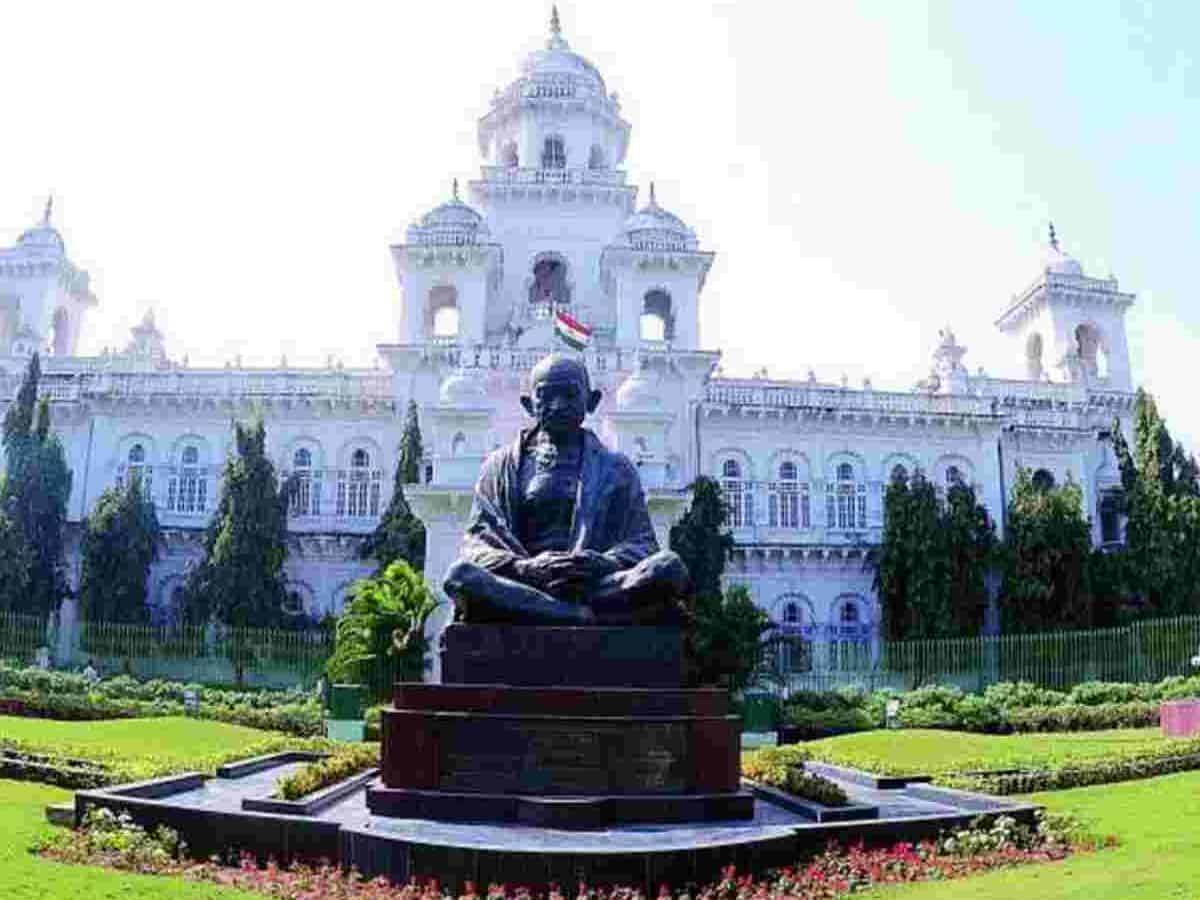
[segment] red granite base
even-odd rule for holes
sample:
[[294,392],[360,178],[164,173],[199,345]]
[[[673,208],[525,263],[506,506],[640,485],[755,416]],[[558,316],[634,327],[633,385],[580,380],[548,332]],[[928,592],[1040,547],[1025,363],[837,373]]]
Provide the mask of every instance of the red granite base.
[[740,818],[750,815],[751,807],[740,791],[740,717],[729,715],[727,693],[714,689],[541,688],[476,685],[399,684],[395,693],[396,706],[382,712],[382,787],[367,792],[370,809],[384,815],[415,815],[414,810],[437,811],[436,818],[458,818],[455,809],[468,816],[507,821],[560,819],[565,827],[589,827],[588,822],[681,821],[693,815],[703,818]]

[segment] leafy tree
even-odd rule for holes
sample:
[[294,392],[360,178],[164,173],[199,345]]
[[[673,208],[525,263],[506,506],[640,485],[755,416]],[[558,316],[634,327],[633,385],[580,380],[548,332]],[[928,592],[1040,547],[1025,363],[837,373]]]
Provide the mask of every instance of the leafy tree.
[[214,516],[207,529],[204,541],[205,557],[188,577],[185,592],[188,617],[201,623],[212,617],[235,627],[282,625],[286,595],[283,567],[287,554],[286,533],[287,491],[278,488],[274,467],[265,452],[265,428],[261,420],[252,425],[234,424],[235,454],[225,463],[221,493]]
[[85,617],[95,620],[137,623],[148,621],[149,611],[146,602],[146,584],[152,563],[158,558],[162,536],[153,502],[144,494],[140,477],[134,476],[127,479],[124,487],[110,487],[101,494],[94,509],[84,524],[80,594],[82,612]]
[[899,471],[894,473],[885,495],[885,521],[883,538],[874,556],[875,588],[882,604],[885,633],[890,640],[952,636],[979,633],[986,604],[984,575],[991,563],[995,544],[994,525],[971,486],[960,482],[950,485],[943,500],[920,468],[909,477]]
[[[19,527],[0,509],[0,612],[13,611],[24,608],[28,593],[26,589],[29,565],[25,543]],[[0,486],[0,494],[4,490]]]
[[335,681],[372,684],[378,694],[387,695],[394,680],[420,680],[426,666],[425,656],[429,643],[424,633],[426,622],[438,605],[421,575],[402,559],[390,563],[379,575],[359,580],[353,587],[350,601],[337,621],[334,652],[326,667],[327,674]]
[[421,483],[421,468],[423,460],[423,446],[416,401],[410,398],[406,410],[406,418],[401,439],[399,474],[407,485]]
[[773,627],[768,614],[754,603],[747,588],[742,585],[734,585],[723,594],[702,593],[697,595],[693,643],[699,683],[721,685],[733,691],[742,690],[753,681],[763,663],[763,635]]
[[978,502],[973,486],[957,481],[947,489],[945,503],[940,514],[940,530],[947,560],[951,611],[956,633],[960,635],[978,634],[983,625],[988,598],[983,577],[994,562],[996,546],[995,526],[983,505]]
[[49,404],[47,398],[37,399],[41,363],[35,353],[29,364],[16,400],[9,408],[4,418],[3,437],[7,474],[0,489],[0,509],[18,531],[23,545],[26,573],[16,610],[46,614],[53,610],[67,590],[62,565],[66,509],[71,489],[72,477],[61,442],[51,429]]
[[1091,545],[1091,526],[1084,513],[1080,486],[1069,480],[1064,485],[1045,488],[1036,485],[1028,469],[1022,468],[1018,472],[1009,509],[1007,532],[1005,536],[1005,579],[1001,605],[1004,627],[1012,631],[1033,631],[1067,627],[1088,627],[1094,624],[1094,613],[1087,579]]
[[733,537],[726,528],[727,508],[718,482],[706,476],[698,476],[691,485],[692,501],[689,510],[670,530],[670,547],[687,566],[696,596],[719,599],[722,593],[721,578],[729,553],[734,544]]
[[416,403],[410,400],[401,443],[400,457],[396,472],[392,498],[376,529],[362,544],[361,554],[364,559],[375,558],[381,572],[397,559],[405,560],[418,572],[423,571],[425,555],[426,535],[424,524],[412,512],[404,495],[403,484],[418,483],[423,452]]
[[1196,508],[1200,501],[1196,462],[1170,434],[1152,396],[1140,389],[1134,403],[1132,450],[1125,441],[1119,420],[1113,427],[1113,447],[1122,475],[1123,509],[1127,516],[1123,571],[1128,592],[1139,600],[1145,614],[1170,615],[1193,612],[1200,608],[1200,585],[1195,576],[1195,548],[1200,536],[1195,524],[1200,516]]
[[908,479],[899,471],[894,472],[885,495],[885,520],[882,541],[876,553],[874,585],[881,603],[885,632],[889,639],[944,636],[950,622],[948,567],[944,558],[944,541],[939,529],[939,510],[936,489],[919,468]]

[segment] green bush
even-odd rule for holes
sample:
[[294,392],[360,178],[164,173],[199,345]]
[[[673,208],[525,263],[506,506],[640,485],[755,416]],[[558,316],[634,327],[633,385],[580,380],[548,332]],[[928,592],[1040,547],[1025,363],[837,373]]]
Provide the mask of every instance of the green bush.
[[1120,758],[1108,759],[1013,773],[984,773],[939,777],[938,782],[949,786],[1000,795],[1019,794],[1065,789],[1149,778],[1171,773],[1200,769],[1200,741],[1167,742],[1162,748]]
[[277,783],[277,794],[285,800],[297,800],[310,794],[379,765],[380,747],[373,743],[339,745],[333,753],[325,758],[307,765],[290,775],[280,779]]
[[79,721],[184,715],[183,694],[185,690],[195,691],[199,702],[197,717],[309,737],[323,734],[323,712],[319,698],[299,690],[237,690],[160,680],[139,681],[123,674],[92,683],[78,673],[50,671],[34,667],[23,668],[0,663],[0,699],[11,713],[32,717]]
[[742,762],[742,774],[749,779],[771,785],[782,785],[786,778],[788,769],[801,764],[811,758],[809,751],[802,746],[793,744],[775,747],[763,747],[744,756]]
[[798,766],[793,766],[787,770],[786,776],[781,787],[789,793],[801,798],[829,807],[841,807],[849,804],[849,799],[843,789],[831,780],[809,772]]

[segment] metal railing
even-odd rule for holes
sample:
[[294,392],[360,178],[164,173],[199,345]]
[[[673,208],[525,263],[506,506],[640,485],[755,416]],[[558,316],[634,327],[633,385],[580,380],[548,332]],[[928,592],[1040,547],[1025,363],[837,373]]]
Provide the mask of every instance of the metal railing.
[[[956,685],[967,691],[981,691],[994,683],[1024,681],[1062,691],[1087,681],[1155,682],[1167,677],[1197,674],[1190,664],[1200,645],[1200,615],[1142,621],[1118,628],[942,639],[870,642],[871,653],[837,654],[838,641],[812,642],[798,635],[789,639],[802,647],[782,657],[792,663],[791,670],[778,672],[787,690],[829,690],[854,686],[868,691],[885,687],[906,690],[933,684]],[[804,660],[805,668],[799,671],[793,661]]]

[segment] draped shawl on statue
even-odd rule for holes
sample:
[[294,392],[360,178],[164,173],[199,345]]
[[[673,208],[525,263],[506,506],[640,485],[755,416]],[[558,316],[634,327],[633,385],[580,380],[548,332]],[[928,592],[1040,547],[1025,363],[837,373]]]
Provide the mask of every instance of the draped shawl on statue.
[[[571,551],[592,550],[606,555],[626,570],[659,550],[636,467],[622,454],[608,450],[593,432],[584,428],[583,459],[571,530]],[[495,451],[487,457],[474,491],[473,503],[459,558],[490,570],[502,570],[516,558],[524,558],[530,555],[517,536],[522,499],[519,472],[523,453],[537,432],[529,428],[509,445]]]

